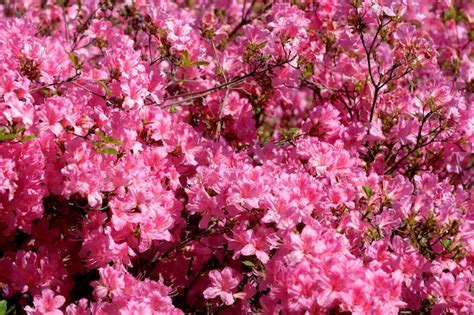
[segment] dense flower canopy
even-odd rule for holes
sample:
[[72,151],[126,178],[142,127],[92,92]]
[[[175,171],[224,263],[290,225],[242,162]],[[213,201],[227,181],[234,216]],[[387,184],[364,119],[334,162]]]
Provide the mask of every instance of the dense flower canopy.
[[474,314],[474,4],[468,0],[299,0],[295,1],[263,0],[19,0],[0,3],[0,314],[269,314],[408,314]]

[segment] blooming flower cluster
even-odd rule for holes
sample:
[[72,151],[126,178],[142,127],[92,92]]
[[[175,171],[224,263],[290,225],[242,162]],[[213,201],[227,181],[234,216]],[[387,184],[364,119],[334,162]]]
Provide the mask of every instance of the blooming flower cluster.
[[204,0],[185,1],[147,0],[19,0],[0,3],[0,314],[299,314],[474,314],[474,4],[463,0],[342,0],[338,1]]

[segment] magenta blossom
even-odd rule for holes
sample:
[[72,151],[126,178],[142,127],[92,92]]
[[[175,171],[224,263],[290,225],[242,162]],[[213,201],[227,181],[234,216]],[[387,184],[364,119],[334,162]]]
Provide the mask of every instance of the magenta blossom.
[[35,308],[29,307],[24,308],[28,314],[35,315],[61,315],[64,313],[59,309],[66,301],[64,297],[60,295],[56,295],[51,289],[46,289],[42,291],[41,295],[35,295],[33,303]]
[[234,269],[227,267],[221,271],[213,270],[209,272],[209,277],[211,280],[211,286],[204,290],[203,294],[206,299],[211,299],[219,296],[226,305],[231,305],[235,302],[235,298],[243,298],[242,293],[233,293],[237,287],[241,279],[240,275],[238,275]]

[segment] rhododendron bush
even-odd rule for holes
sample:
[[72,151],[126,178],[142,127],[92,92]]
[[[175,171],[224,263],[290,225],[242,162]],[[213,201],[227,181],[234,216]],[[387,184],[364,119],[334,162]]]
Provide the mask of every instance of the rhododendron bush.
[[5,1],[0,6],[0,314],[397,314],[470,314],[474,313],[474,4],[467,0],[342,0],[338,1],[188,0],[51,0]]

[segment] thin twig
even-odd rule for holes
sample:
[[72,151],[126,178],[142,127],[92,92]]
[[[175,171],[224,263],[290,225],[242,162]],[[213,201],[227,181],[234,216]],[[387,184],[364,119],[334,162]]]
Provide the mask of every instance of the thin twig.
[[[261,70],[254,70],[242,76],[233,79],[227,82],[220,84],[208,89],[177,95],[166,98],[161,104],[157,104],[153,102],[147,105],[155,104],[161,106],[159,107],[167,108],[194,100],[198,98],[204,97],[212,93],[228,87],[229,88],[241,83],[250,77],[257,76],[272,70],[272,69],[283,66],[285,64],[290,62],[296,58],[296,55],[291,58],[285,61],[279,62],[265,69]],[[182,97],[186,97],[185,99],[170,103],[166,104],[167,101]]]

